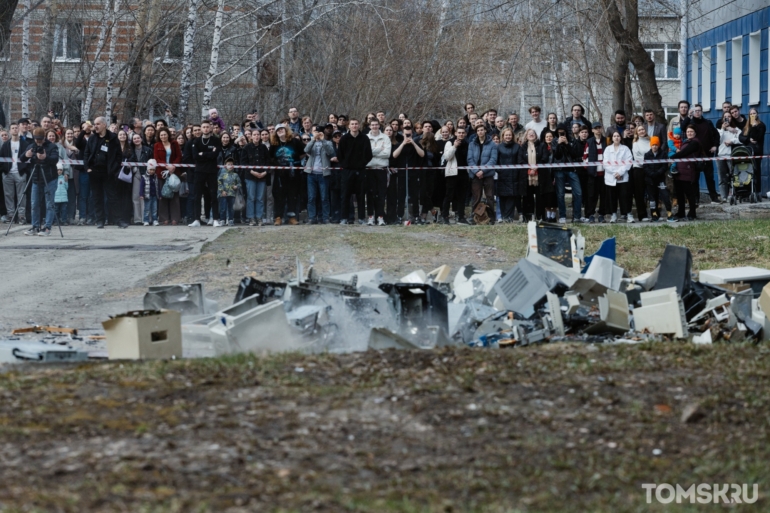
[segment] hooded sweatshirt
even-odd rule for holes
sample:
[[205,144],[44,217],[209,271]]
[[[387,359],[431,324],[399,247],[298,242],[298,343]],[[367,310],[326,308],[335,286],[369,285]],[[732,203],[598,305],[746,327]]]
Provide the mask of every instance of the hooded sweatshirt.
[[375,137],[370,131],[367,136],[371,144],[372,158],[366,166],[368,168],[388,168],[392,145],[389,137],[381,131]]

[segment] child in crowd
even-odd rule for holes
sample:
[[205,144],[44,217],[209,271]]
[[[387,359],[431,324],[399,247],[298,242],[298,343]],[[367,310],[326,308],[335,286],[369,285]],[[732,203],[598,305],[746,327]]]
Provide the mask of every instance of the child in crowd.
[[[681,148],[682,138],[681,139],[682,132],[681,127],[678,126],[673,129],[673,132],[668,132],[668,156],[669,158],[675,154]],[[671,164],[669,172],[672,176],[678,174],[678,171],[675,164]]]
[[158,226],[158,200],[160,192],[156,173],[157,163],[156,159],[150,159],[147,163],[147,169],[145,174],[141,176],[140,189],[140,196],[144,198],[144,203],[143,226]]
[[60,162],[56,163],[58,176],[57,181],[57,186],[54,199],[55,204],[56,214],[61,224],[66,224],[68,220],[68,204],[69,200],[68,193],[68,181],[64,171],[63,164]]
[[225,215],[228,226],[234,226],[234,202],[236,193],[241,187],[241,182],[239,177],[234,168],[234,158],[228,157],[225,162],[225,167],[218,178],[218,189],[219,203],[220,223],[221,227],[225,225]]

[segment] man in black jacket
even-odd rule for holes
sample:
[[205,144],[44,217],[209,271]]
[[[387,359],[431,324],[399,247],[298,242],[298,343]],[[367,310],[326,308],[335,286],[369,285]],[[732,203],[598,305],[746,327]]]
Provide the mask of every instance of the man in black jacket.
[[116,134],[107,130],[106,118],[98,117],[94,121],[94,131],[88,139],[84,152],[84,167],[89,177],[91,191],[94,201],[94,220],[98,228],[104,228],[105,220],[105,194],[109,207],[109,216],[122,228],[126,228],[128,224],[123,211],[119,206],[117,200],[116,181],[121,168],[122,154],[119,140]]
[[669,163],[656,161],[667,159],[667,151],[661,148],[661,140],[657,135],[650,138],[651,144],[651,149],[644,156],[644,168],[646,189],[651,215],[651,221],[655,222],[659,220],[658,200],[660,200],[664,205],[666,209],[668,222],[677,222],[677,218],[673,216],[671,211],[672,207],[668,191],[666,187],[666,172],[669,167]]
[[[696,104],[693,108],[693,116],[690,122],[687,126],[692,126],[695,130],[697,137],[700,142],[705,154],[704,156],[711,157],[715,156],[719,146],[720,136],[718,132],[711,121],[703,117],[703,110],[701,104]],[[710,198],[712,202],[719,202],[719,197],[716,190],[716,184],[714,174],[714,162],[704,162],[697,168],[704,173]]]
[[[341,174],[341,217],[340,224],[347,224],[350,211],[350,202],[352,194],[360,188],[357,188],[358,180],[363,180],[366,166],[372,159],[372,150],[369,138],[360,131],[360,125],[358,119],[350,119],[349,124],[349,132],[345,134],[341,138],[337,155],[342,169]],[[359,219],[363,221],[366,217],[364,201],[363,197],[357,197]]]
[[[58,147],[45,139],[45,129],[38,128],[33,132],[34,142],[26,147],[26,151],[18,157],[20,161],[28,164],[29,168],[34,175],[32,186],[32,228],[26,231],[24,235],[39,235],[48,236],[54,219],[55,209],[54,200],[57,184],[58,173],[56,165],[59,159]],[[46,207],[45,225],[41,227],[41,201],[45,201]]]
[[10,136],[9,140],[5,141],[0,149],[0,158],[9,158],[13,162],[0,162],[0,167],[2,174],[4,201],[7,212],[5,221],[10,223],[18,208],[18,213],[16,220],[19,224],[25,224],[25,207],[21,202],[26,182],[26,171],[27,165],[20,162],[20,156],[26,152],[28,141],[20,137],[18,123],[12,123],[9,128]]
[[[212,134],[212,124],[207,118],[201,122],[201,137],[194,139],[191,148],[192,155],[195,162],[194,181],[195,199],[193,205],[193,222],[187,226],[194,227],[200,227],[200,222],[198,218],[200,214],[202,196],[206,194],[209,196],[213,213],[212,220],[219,220],[219,213],[217,193],[217,185],[218,171],[217,158],[221,151],[221,144],[219,139]],[[217,223],[219,221],[212,221],[212,224]],[[206,211],[206,217],[210,213]]]

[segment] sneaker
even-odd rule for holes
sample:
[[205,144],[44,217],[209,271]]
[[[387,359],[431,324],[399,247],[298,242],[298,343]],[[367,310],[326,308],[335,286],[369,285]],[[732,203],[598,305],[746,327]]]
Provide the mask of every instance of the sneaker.
[[450,224],[449,219],[448,217],[443,217],[440,219],[440,223],[445,225],[449,225]]
[[209,218],[206,224],[209,226],[213,226],[213,225],[215,222],[216,221],[212,219],[214,218]]
[[567,221],[566,218],[562,217],[558,219],[558,224],[566,224]]
[[465,218],[459,218],[456,223],[456,224],[461,225],[467,225],[469,224],[467,219]]
[[374,218],[373,216],[369,216],[367,221],[367,225],[370,226],[374,226],[375,223]]
[[51,235],[51,230],[46,228],[42,230],[36,235],[46,237]]
[[105,224],[103,223],[97,223],[96,228],[99,229],[104,229]]
[[37,235],[38,232],[39,231],[34,228],[31,228],[22,233],[28,236],[33,236]]
[[6,216],[2,216],[2,218],[0,218],[0,222],[4,223],[5,224],[10,224],[10,218],[9,218]]
[[635,221],[635,220],[632,214],[629,213],[627,216],[627,223],[634,223]]
[[659,221],[659,217],[657,213],[656,213],[652,215],[652,216],[649,220],[649,221],[654,223]]
[[580,223],[587,223],[589,222],[588,218],[584,217],[581,217],[579,220]]
[[256,221],[253,219],[248,219],[247,222],[249,226],[256,226]]
[[342,225],[347,225],[348,223],[349,222],[345,219],[341,219],[343,220],[340,220],[339,224]]
[[593,215],[591,215],[588,219],[587,221],[590,223],[596,223],[596,217]]
[[650,222],[652,218],[646,217],[642,219],[641,222]]
[[232,226],[236,225],[235,224],[233,220],[229,220],[231,221],[228,221],[228,226],[232,227]]
[[143,226],[150,226],[150,223],[148,222],[143,222]]
[[256,226],[263,226],[264,224],[262,220],[261,219],[257,219],[255,223]]
[[675,223],[678,222],[678,219],[670,213],[667,216],[667,222],[671,223]]
[[380,215],[377,219],[377,225],[380,226],[385,226],[386,224],[386,223],[383,217],[381,216]]
[[289,217],[288,224],[291,225],[297,225],[298,223],[297,218],[295,217]]
[[615,213],[614,212],[611,216],[610,221],[608,222],[612,223],[616,223],[617,219],[617,214]]
[[219,227],[223,225],[224,224],[219,222],[221,221],[213,221],[212,227]]
[[[196,220],[194,221],[187,226],[189,227],[200,227],[201,225],[200,221]],[[156,225],[155,224],[157,221],[152,224]]]

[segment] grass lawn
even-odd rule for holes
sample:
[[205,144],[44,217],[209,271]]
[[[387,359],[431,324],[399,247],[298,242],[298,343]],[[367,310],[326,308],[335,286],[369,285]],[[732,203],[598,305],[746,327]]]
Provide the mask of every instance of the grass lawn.
[[[720,506],[692,504],[647,505],[642,483],[698,484],[703,483],[759,484],[759,499],[755,504],[730,506],[738,510],[770,510],[770,346],[726,343],[707,346],[670,342],[618,345],[551,344],[506,350],[452,348],[434,351],[394,351],[333,355],[248,355],[165,362],[98,362],[75,365],[17,367],[0,375],[0,511],[261,512],[339,512],[700,511]],[[492,227],[295,227],[231,230],[205,248],[202,254],[152,277],[153,282],[203,281],[212,294],[231,300],[239,279],[251,273],[266,279],[289,279],[298,256],[306,267],[312,256],[321,272],[380,267],[396,278],[420,267],[427,271],[443,263],[507,269],[525,254],[525,226],[508,225]],[[606,236],[618,236],[618,260],[632,275],[653,269],[667,242],[691,247],[696,269],[743,265],[770,267],[768,221],[739,221],[676,226],[581,226],[590,254]],[[683,423],[682,412],[696,404],[701,415],[695,422]]]

